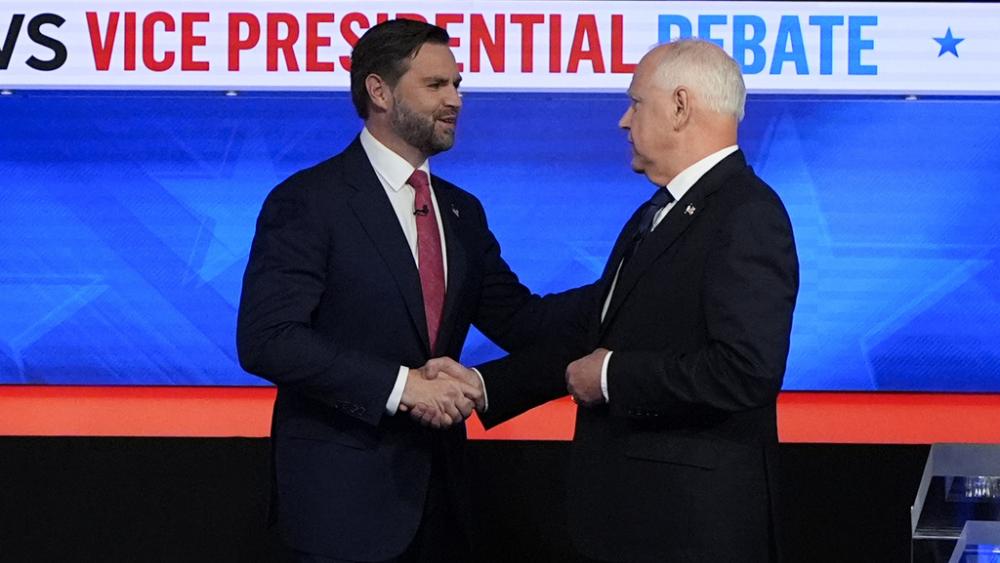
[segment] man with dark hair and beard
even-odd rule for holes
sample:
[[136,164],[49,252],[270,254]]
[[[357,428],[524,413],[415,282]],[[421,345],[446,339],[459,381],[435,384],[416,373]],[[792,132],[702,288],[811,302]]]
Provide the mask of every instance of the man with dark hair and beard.
[[[461,513],[467,510],[461,451],[465,436],[463,420],[484,401],[481,383],[424,377],[419,370],[431,357],[458,357],[471,323],[506,350],[521,348],[535,339],[545,323],[538,316],[537,301],[505,264],[478,199],[429,172],[428,157],[451,147],[462,102],[458,89],[461,78],[445,30],[425,23],[395,19],[372,27],[358,42],[352,55],[351,95],[365,128],[341,154],[290,177],[271,192],[261,210],[244,280],[237,330],[238,355],[243,368],[277,384],[272,431],[274,490],[270,515],[294,561],[469,561],[469,547]],[[417,407],[438,413],[423,425],[408,413]]]

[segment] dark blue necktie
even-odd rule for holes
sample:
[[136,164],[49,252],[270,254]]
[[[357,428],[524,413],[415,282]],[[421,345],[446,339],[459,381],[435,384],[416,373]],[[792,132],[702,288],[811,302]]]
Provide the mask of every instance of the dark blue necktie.
[[623,259],[622,268],[624,268],[625,263],[634,255],[642,241],[652,229],[655,216],[659,212],[667,205],[674,201],[673,197],[666,187],[661,187],[648,201],[645,205],[636,230],[633,236],[631,246],[625,254]]

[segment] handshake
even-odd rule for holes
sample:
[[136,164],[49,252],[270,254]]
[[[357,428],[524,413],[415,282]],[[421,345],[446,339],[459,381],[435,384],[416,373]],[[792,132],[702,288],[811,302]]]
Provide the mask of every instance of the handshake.
[[473,410],[482,411],[485,407],[485,395],[481,379],[476,372],[447,357],[430,359],[422,368],[410,369],[399,406],[399,411],[408,412],[412,418],[423,425],[439,429],[450,427],[461,422],[470,416]]
[[[447,357],[438,357],[430,360],[420,369],[410,369],[399,406],[400,412],[409,412],[412,418],[424,425],[439,429],[446,428],[461,422],[471,415],[473,409],[483,412],[486,406],[486,399],[482,381],[478,373]],[[593,352],[570,363],[565,370],[566,391],[579,407],[590,407],[604,403],[607,399],[602,382],[602,373],[610,350],[598,347]]]

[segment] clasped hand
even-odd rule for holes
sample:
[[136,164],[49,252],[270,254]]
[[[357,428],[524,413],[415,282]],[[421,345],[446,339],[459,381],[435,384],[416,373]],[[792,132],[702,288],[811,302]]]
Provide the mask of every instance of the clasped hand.
[[484,394],[480,378],[474,371],[447,357],[431,359],[420,369],[410,369],[400,404],[400,411],[409,412],[411,417],[423,425],[439,429],[446,428],[459,423],[469,417],[474,409],[482,410],[484,406]]
[[598,348],[589,354],[570,363],[566,368],[565,375],[567,391],[578,405],[588,407],[600,404],[605,401],[601,385],[601,375],[604,362],[609,350],[602,348]]

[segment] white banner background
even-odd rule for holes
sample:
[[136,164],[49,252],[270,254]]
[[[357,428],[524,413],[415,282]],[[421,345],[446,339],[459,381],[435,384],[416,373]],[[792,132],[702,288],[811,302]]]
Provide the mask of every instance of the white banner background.
[[[694,2],[423,1],[419,2],[264,1],[220,0],[209,2],[154,0],[120,1],[0,1],[0,88],[129,89],[323,90],[348,88],[349,75],[341,61],[350,56],[351,42],[379,18],[415,13],[432,22],[447,23],[464,76],[463,88],[495,90],[625,90],[634,63],[661,38],[663,21],[686,22],[694,35],[720,40],[724,48],[746,64],[747,87],[754,92],[997,95],[1000,89],[1000,5],[940,3]],[[286,54],[277,46],[296,27],[299,36]],[[955,52],[944,52],[936,38],[944,38],[950,28]],[[260,38],[252,47],[248,39],[253,22],[259,24]],[[733,50],[740,36],[760,46]],[[232,50],[238,51],[239,70],[232,69]],[[135,69],[126,68],[131,55]]]

